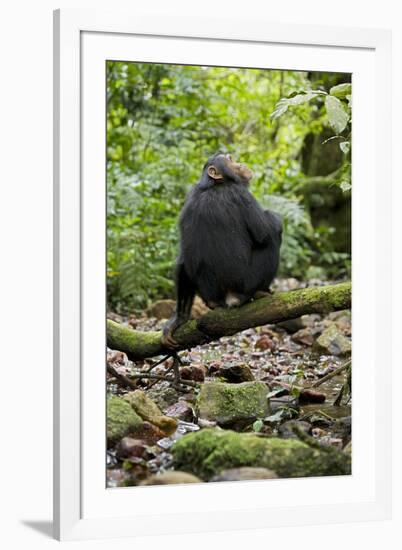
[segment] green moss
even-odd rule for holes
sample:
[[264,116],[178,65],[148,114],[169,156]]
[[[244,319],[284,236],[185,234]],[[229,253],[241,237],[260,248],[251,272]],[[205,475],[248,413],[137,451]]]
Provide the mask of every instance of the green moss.
[[241,421],[249,421],[265,416],[268,410],[267,394],[268,392],[266,385],[261,382],[246,382],[238,384],[234,384],[217,382],[210,382],[202,385],[197,400],[197,413],[202,418],[216,421],[221,425],[229,425]]
[[[349,309],[351,301],[351,284],[349,282],[324,287],[310,288],[278,293],[268,297],[259,299],[238,308],[225,309],[217,308],[198,319],[190,321],[179,327],[175,334],[180,349],[190,348],[204,342],[209,338],[213,339],[226,335],[230,335],[248,328],[267,324],[271,324],[298,317],[305,314],[317,313],[324,314],[334,310]],[[108,320],[107,327],[107,343],[110,348],[125,352],[131,360],[135,360],[158,355],[169,351],[161,345],[161,332],[150,331],[146,332],[135,331],[127,327]]]
[[118,397],[114,396],[110,396],[107,400],[107,440],[109,445],[113,445],[129,433],[139,429],[144,422],[132,408],[129,403]]
[[107,320],[107,343],[110,348],[125,352],[129,358],[134,360],[139,357],[150,357],[159,353],[161,347],[160,342],[161,336],[161,332],[152,331],[142,332],[133,330],[126,326],[117,323],[111,320]]
[[175,468],[190,472],[206,480],[226,469],[244,466],[263,467],[275,471],[279,477],[296,477],[338,475],[347,475],[351,473],[351,457],[331,447],[323,449],[312,448],[299,440],[293,439],[266,438],[251,434],[239,433],[227,430],[211,429],[205,429],[200,431],[186,435],[175,443],[172,448]]

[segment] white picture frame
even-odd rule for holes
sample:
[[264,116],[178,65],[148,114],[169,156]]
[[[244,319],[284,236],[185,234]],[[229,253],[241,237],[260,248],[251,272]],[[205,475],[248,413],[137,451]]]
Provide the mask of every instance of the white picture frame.
[[[54,13],[54,232],[55,251],[54,272],[55,289],[54,310],[54,536],[60,540],[269,527],[276,526],[389,519],[391,511],[391,402],[391,346],[376,349],[376,341],[389,340],[391,312],[391,247],[391,208],[390,139],[391,131],[390,83],[391,36],[389,31],[281,24],[258,20],[247,26],[240,20],[152,17],[97,11],[59,10]],[[105,403],[104,357],[105,343],[105,168],[104,72],[106,59],[315,70],[353,72],[353,353],[354,357],[353,454],[353,475],[340,478],[281,479],[270,482],[268,495],[265,481],[157,487],[106,489],[104,481]]]

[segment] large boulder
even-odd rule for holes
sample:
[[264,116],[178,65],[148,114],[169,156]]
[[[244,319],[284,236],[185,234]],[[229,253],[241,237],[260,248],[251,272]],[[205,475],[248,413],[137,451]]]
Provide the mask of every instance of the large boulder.
[[192,473],[207,481],[227,469],[246,466],[264,468],[275,471],[278,477],[289,478],[294,477],[347,475],[351,473],[351,456],[332,447],[319,448],[316,441],[313,447],[299,440],[262,437],[249,433],[239,433],[232,431],[213,428],[187,434],[175,442],[171,449],[175,468]]
[[214,421],[223,426],[229,426],[240,422],[250,422],[258,418],[264,417],[268,413],[267,386],[262,382],[255,381],[236,384],[213,382],[206,383],[202,385],[198,396],[196,405],[198,417],[205,420]]

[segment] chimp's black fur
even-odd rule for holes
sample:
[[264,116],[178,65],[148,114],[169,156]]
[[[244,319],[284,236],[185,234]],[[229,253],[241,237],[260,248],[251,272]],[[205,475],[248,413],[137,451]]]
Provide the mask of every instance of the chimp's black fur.
[[[232,170],[224,155],[218,154],[210,158],[205,165],[199,183],[194,186],[188,195],[179,220],[181,240],[180,252],[176,267],[176,280],[177,306],[175,314],[164,327],[164,338],[167,345],[175,343],[172,337],[173,331],[190,317],[191,309],[195,294],[199,295],[209,307],[240,305],[251,299],[257,291],[263,290],[268,291],[271,283],[277,273],[282,232],[282,222],[276,213],[262,208],[248,189],[248,180],[242,172]],[[208,175],[209,166],[215,166],[224,178],[217,181]]]

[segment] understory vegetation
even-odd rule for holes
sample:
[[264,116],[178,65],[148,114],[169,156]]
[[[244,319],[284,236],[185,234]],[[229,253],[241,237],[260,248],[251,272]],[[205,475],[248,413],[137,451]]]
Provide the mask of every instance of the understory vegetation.
[[146,308],[157,299],[174,297],[173,270],[178,241],[177,218],[188,190],[199,178],[206,159],[217,151],[228,152],[251,168],[254,174],[250,189],[264,207],[275,210],[284,217],[284,235],[279,276],[304,280],[317,279],[341,280],[350,274],[350,174],[351,92],[350,75],[337,73],[314,73],[289,71],[108,62],[107,69],[107,292],[109,309],[126,314]]

